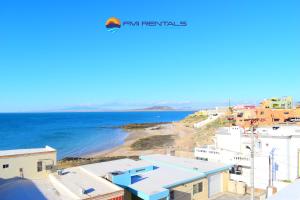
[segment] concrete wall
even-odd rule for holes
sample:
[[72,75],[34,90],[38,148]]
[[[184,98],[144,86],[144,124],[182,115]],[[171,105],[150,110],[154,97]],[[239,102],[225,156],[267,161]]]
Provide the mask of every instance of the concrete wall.
[[[23,178],[33,179],[37,179],[45,177],[48,173],[50,171],[46,171],[46,165],[56,165],[56,151],[52,151],[54,152],[47,152],[32,154],[27,154],[18,156],[0,157],[0,178],[7,179],[17,177],[21,177],[20,168],[24,169],[23,170]],[[37,163],[38,161],[42,161],[42,171],[40,172],[37,171]],[[10,166],[7,168],[3,168],[3,165],[5,165],[7,164]]]
[[222,172],[222,192],[227,192],[228,190],[228,186],[230,178],[229,172],[227,170],[226,172]]
[[230,130],[230,135],[222,134],[216,134],[216,144],[218,148],[220,148],[237,152],[240,152],[241,150],[241,139],[242,141],[241,134],[243,133],[243,129],[241,129],[237,126],[236,126],[229,128],[228,133]]
[[[172,191],[174,191],[174,200],[181,200],[185,199],[198,200],[207,200],[208,198],[208,179],[206,178],[199,180],[184,184],[170,189],[170,193]],[[200,183],[201,181],[203,184],[203,191],[194,195],[193,194],[193,185]]]
[[[273,148],[275,149],[274,152],[274,166],[275,170],[274,175],[276,180],[289,180],[290,178],[290,167],[289,161],[290,163],[289,147],[290,139],[288,138],[284,139],[286,138],[275,137],[273,138],[268,137],[264,138],[260,138],[260,139],[262,143],[262,151],[265,155],[269,155]],[[296,160],[296,157],[292,158]]]
[[290,147],[290,160],[289,165],[290,163],[290,179],[293,180],[299,177],[300,177],[300,137],[293,137],[291,138]]

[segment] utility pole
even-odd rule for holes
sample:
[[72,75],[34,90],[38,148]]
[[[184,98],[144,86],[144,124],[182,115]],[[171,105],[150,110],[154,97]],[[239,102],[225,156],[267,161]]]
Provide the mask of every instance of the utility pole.
[[251,191],[251,200],[254,200],[255,198],[255,194],[254,177],[254,164],[255,152],[254,137],[255,123],[259,121],[259,119],[257,118],[251,118],[253,119],[249,119],[246,121],[250,121],[251,140],[251,147],[249,148],[251,152],[251,164],[250,179],[250,183],[252,188]]
[[269,184],[267,188],[267,197],[268,197],[272,196],[273,192],[273,182],[274,178],[273,175],[273,171],[274,155],[274,151],[277,149],[273,148],[270,153],[269,156]]
[[254,142],[254,126],[252,126],[251,129],[251,184],[252,188],[251,193],[251,200],[254,200],[254,192],[255,188],[254,183],[254,151],[255,153],[254,145],[255,147]]

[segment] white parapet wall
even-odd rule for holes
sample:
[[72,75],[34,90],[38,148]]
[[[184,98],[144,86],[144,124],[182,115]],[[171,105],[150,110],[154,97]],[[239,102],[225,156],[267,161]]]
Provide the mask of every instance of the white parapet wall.
[[219,113],[215,115],[210,115],[209,114],[208,119],[204,120],[194,124],[194,126],[193,124],[194,128],[200,128],[218,119],[222,114]]

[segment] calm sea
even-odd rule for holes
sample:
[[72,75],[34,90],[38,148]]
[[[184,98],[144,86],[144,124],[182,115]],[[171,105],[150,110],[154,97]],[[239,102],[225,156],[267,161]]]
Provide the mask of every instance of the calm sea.
[[127,133],[121,129],[115,127],[131,123],[162,122],[177,121],[192,113],[187,111],[171,111],[169,112],[109,112],[87,113],[34,113],[0,114],[0,150],[3,150],[19,148],[28,148],[43,147],[46,145],[52,146],[58,150],[58,158],[60,159],[67,156],[79,156],[98,151],[111,149],[122,144],[127,137]]

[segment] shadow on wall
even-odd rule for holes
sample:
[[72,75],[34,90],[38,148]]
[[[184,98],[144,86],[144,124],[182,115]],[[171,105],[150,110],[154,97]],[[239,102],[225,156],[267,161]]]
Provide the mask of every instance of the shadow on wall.
[[47,199],[40,190],[35,183],[28,179],[24,179],[16,177],[17,178],[5,179],[0,178],[0,199],[3,200],[47,200]]
[[174,192],[174,197],[173,199],[188,200],[192,199],[191,193],[183,192],[184,191],[173,190]]
[[133,184],[142,180],[146,179],[148,177],[143,177],[139,175],[134,175],[136,176],[132,176],[131,179],[131,184]]

